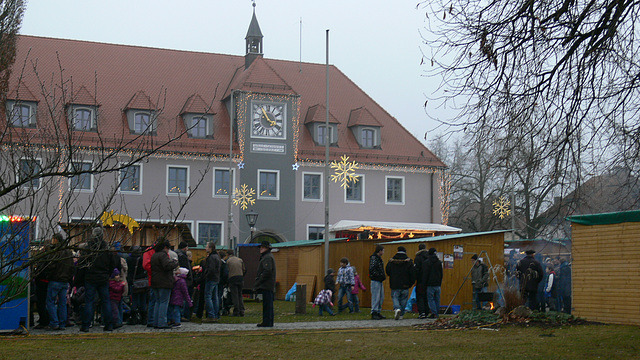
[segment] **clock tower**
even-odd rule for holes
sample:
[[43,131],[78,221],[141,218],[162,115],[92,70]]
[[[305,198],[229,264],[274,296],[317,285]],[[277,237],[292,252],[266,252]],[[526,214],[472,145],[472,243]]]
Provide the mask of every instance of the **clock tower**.
[[251,65],[256,58],[262,57],[263,53],[263,36],[255,14],[255,7],[256,5],[254,1],[253,5],[254,6],[252,19],[245,39],[246,48],[245,59],[245,70]]

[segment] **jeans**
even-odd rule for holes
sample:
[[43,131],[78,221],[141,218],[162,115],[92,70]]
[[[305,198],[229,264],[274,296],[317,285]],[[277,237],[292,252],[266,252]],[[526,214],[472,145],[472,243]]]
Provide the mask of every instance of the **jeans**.
[[360,312],[358,294],[349,293],[349,300],[353,307],[353,311],[357,313]]
[[[63,329],[66,327],[67,319],[67,313],[66,296],[69,284],[68,283],[51,281],[48,284],[46,302],[46,309],[49,314],[50,326],[51,328],[59,327]],[[55,304],[57,299],[57,305]]]
[[401,310],[400,315],[404,315],[407,302],[408,301],[409,291],[408,289],[392,289],[391,294],[393,302],[393,306],[394,310],[399,309]]
[[427,286],[427,300],[431,313],[438,317],[439,315],[440,304],[441,286]]
[[168,310],[168,319],[174,323],[176,324],[180,324],[181,322],[182,311],[183,307],[181,306],[175,305],[171,305],[170,303]]
[[154,327],[167,327],[167,321],[168,308],[171,292],[172,289],[164,288],[155,288],[154,290],[156,293],[156,300],[154,308]]
[[484,293],[488,291],[488,287],[476,288],[474,286],[473,291],[473,301],[475,305],[477,310],[481,310],[482,308],[485,304],[485,302],[480,302],[478,294],[480,293]]
[[333,311],[331,309],[328,304],[324,304],[319,306],[319,315],[322,316],[323,314],[323,310],[327,312],[331,315],[334,315]]
[[274,292],[267,290],[258,290],[262,294],[263,300],[263,317],[262,324],[269,326],[273,326],[274,322],[274,309],[273,305],[274,297]]
[[[352,285],[342,285],[341,283],[338,293],[338,312],[340,312],[344,309],[348,307],[350,312],[354,312],[352,301],[351,303],[350,297],[351,289]],[[342,301],[344,296],[348,297],[347,298],[347,304],[343,306]]]
[[371,290],[371,313],[380,313],[381,311],[382,304],[384,300],[384,288],[381,282],[372,280],[370,288]]
[[147,292],[143,292],[141,293],[132,293],[132,304],[131,311],[134,312],[146,312],[147,310],[148,294]]
[[155,313],[156,299],[157,293],[155,289],[151,288],[149,290],[148,304],[147,325],[148,326],[154,326],[155,322]]
[[85,285],[85,310],[82,327],[89,328],[93,319],[96,294],[99,296],[102,304],[101,312],[105,328],[113,328],[113,321],[111,311],[111,303],[109,297],[108,281],[102,284],[97,284],[86,282]]
[[218,282],[212,281],[207,281],[205,287],[205,295],[206,310],[209,318],[215,319],[219,319],[219,307],[218,286]]

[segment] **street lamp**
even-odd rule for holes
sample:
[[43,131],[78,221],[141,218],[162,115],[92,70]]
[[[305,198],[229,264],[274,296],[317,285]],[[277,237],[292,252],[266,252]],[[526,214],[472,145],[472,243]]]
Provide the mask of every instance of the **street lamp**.
[[257,221],[258,215],[259,214],[255,212],[254,213],[252,209],[250,212],[246,213],[246,218],[248,223],[250,227],[250,242],[254,241],[253,240],[253,234],[255,230],[255,225]]

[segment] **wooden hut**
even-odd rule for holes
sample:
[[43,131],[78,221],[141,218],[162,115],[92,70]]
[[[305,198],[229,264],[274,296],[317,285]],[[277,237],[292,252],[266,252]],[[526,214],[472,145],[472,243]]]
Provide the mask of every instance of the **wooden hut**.
[[[445,268],[442,290],[441,303],[447,305],[459,289],[459,293],[454,303],[468,309],[471,308],[472,291],[470,280],[460,289],[462,284],[472,265],[471,255],[486,251],[492,264],[502,267],[504,263],[504,231],[447,235],[383,243],[386,249],[383,258],[385,265],[396,252],[397,246],[401,245],[405,247],[409,256],[414,257],[420,243],[425,243],[428,248],[433,247],[444,254],[454,256],[454,244],[464,250],[461,256],[452,262],[453,268]],[[277,270],[277,280],[276,299],[283,299],[295,282],[307,284],[307,301],[312,301],[315,294],[323,287],[324,271],[324,240],[304,240],[273,244]],[[368,271],[370,257],[380,240],[362,240],[336,239],[329,242],[329,265],[337,271],[341,257],[348,257],[352,266],[356,267],[364,285],[369,289],[370,283]],[[383,309],[392,309],[391,292],[385,280],[385,298]],[[369,308],[371,304],[370,291],[360,293],[360,306]]]
[[572,290],[573,314],[589,320],[610,323],[640,325],[640,210],[626,212],[573,216],[567,219],[572,222]]

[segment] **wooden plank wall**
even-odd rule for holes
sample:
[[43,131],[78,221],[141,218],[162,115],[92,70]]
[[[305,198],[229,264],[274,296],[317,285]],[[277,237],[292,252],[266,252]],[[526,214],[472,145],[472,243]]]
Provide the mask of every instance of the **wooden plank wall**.
[[[453,304],[461,305],[463,309],[470,309],[472,301],[472,287],[469,279],[460,290],[462,284],[472,265],[471,256],[484,250],[488,253],[492,263],[502,275],[504,260],[503,250],[504,246],[504,233],[494,233],[433,242],[427,242],[427,248],[432,247],[447,254],[453,254],[453,245],[463,245],[465,253],[462,260],[454,260],[454,269],[444,269],[441,303],[447,306],[456,293],[460,289],[456,299]],[[324,285],[324,245],[283,247],[273,254],[276,260],[279,286],[275,297],[282,300],[295,281],[296,275],[316,275],[316,285],[311,294],[315,295]],[[370,282],[368,270],[370,256],[379,240],[366,240],[362,241],[335,241],[330,244],[330,257],[329,266],[337,271],[341,257],[347,257],[352,265],[356,267],[365,287],[369,290]],[[382,309],[388,310],[392,309],[391,291],[388,280],[384,282],[385,288],[385,298]],[[420,242],[419,238],[415,243],[408,243],[402,244],[407,250],[407,254],[414,260]],[[393,244],[387,244],[383,258],[385,266],[390,258],[397,252],[397,246]],[[371,306],[371,296],[369,291],[359,293],[361,307],[367,308]],[[495,282],[491,280],[490,290],[495,291]]]
[[572,224],[573,253],[572,268],[574,315],[593,321],[609,323],[640,325],[640,222],[608,225],[599,225],[591,226]]

